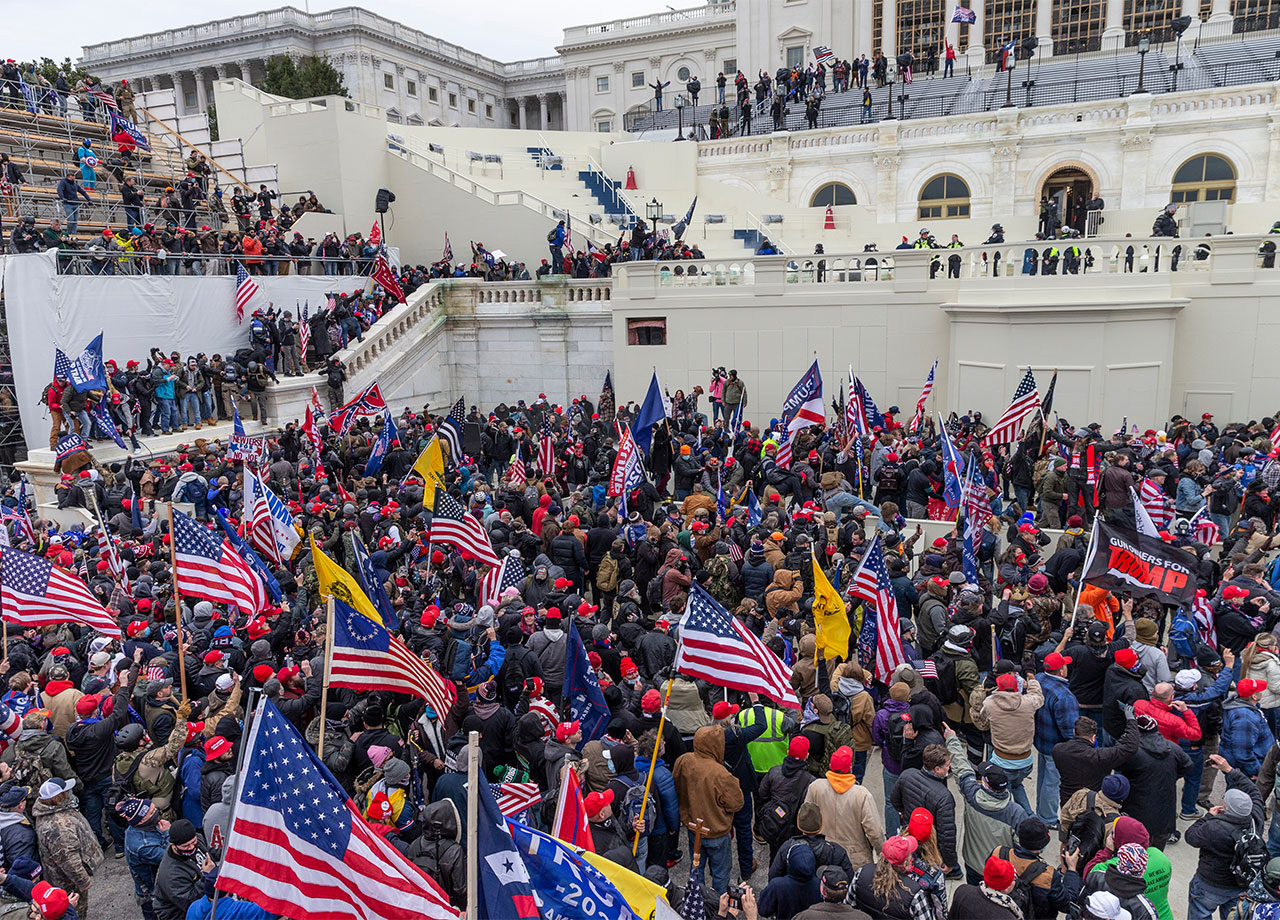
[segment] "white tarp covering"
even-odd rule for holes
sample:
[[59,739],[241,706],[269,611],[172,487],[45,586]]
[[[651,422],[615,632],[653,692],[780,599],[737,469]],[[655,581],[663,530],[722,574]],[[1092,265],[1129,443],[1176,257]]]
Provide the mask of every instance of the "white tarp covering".
[[44,388],[51,381],[55,347],[61,347],[73,360],[98,332],[104,332],[104,359],[114,359],[122,369],[130,358],[145,366],[152,346],[168,354],[176,349],[183,356],[232,352],[248,344],[250,313],[259,307],[265,310],[270,302],[298,317],[300,306],[309,302],[312,314],[325,303],[329,291],[351,291],[368,284],[368,280],[353,276],[254,276],[261,289],[246,308],[245,324],[237,326],[234,305],[235,275],[203,276],[122,276],[58,275],[55,270],[55,255],[52,251],[40,254],[0,256],[0,272],[17,395],[27,445],[31,449],[48,449],[48,411],[39,403]]

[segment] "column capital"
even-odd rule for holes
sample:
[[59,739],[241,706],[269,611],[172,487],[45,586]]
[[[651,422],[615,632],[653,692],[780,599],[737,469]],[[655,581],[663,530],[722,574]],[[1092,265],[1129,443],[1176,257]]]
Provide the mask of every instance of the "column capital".
[[545,105],[549,97],[549,94],[545,92],[537,93],[536,97],[540,105]]
[[228,74],[228,66],[224,63],[220,63],[215,65],[216,72],[219,79],[226,79]]

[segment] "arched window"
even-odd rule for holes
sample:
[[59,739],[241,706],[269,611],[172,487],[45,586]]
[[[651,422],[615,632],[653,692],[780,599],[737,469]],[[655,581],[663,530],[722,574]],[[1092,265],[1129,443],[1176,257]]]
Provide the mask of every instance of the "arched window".
[[918,215],[920,219],[934,219],[960,217],[968,217],[970,213],[970,189],[963,180],[953,174],[943,174],[935,177],[928,182],[920,193]]
[[853,191],[847,185],[832,182],[824,185],[816,192],[811,201],[810,207],[819,207],[851,205],[857,204],[856,197]]
[[686,65],[679,68],[677,74],[678,80],[682,82],[688,82],[690,79],[690,70]]
[[1170,200],[1175,203],[1222,200],[1229,201],[1233,200],[1236,183],[1236,173],[1231,163],[1224,158],[1214,155],[1200,155],[1190,159],[1177,170],[1173,179]]

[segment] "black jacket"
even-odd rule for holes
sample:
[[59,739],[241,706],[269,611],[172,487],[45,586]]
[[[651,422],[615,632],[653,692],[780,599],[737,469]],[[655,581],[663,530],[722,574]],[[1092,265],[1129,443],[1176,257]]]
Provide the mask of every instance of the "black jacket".
[[1176,780],[1192,768],[1192,762],[1188,754],[1178,745],[1166,739],[1157,731],[1140,733],[1138,751],[1120,765],[1119,771],[1130,780],[1130,793],[1124,804],[1125,814],[1145,824],[1153,840],[1167,836],[1176,829]]
[[131,685],[126,682],[122,684],[113,701],[112,716],[91,722],[78,721],[69,727],[65,738],[71,763],[82,783],[87,786],[110,774],[116,754],[114,732],[129,722],[129,702]]
[[1139,733],[1135,723],[1129,723],[1115,745],[1110,747],[1095,747],[1085,739],[1077,737],[1056,745],[1053,750],[1053,757],[1061,778],[1060,789],[1060,804],[1065,804],[1074,793],[1082,788],[1099,789],[1103,778],[1135,754],[1139,745]]
[[423,831],[420,837],[411,844],[406,854],[412,862],[441,884],[455,906],[466,907],[466,863],[465,852],[460,844],[460,822],[457,808],[453,801],[445,798],[428,806],[423,815]]
[[552,540],[549,549],[548,555],[552,564],[564,569],[565,577],[576,581],[581,579],[587,570],[587,561],[582,542],[575,536],[569,533],[561,533]]
[[1016,920],[1016,915],[1011,911],[991,901],[979,886],[964,884],[957,887],[954,892],[951,906],[948,915],[951,920]]
[[928,810],[934,817],[939,849],[945,864],[952,867],[960,865],[956,848],[956,826],[955,801],[946,780],[919,768],[904,769],[890,796],[891,803],[903,818],[903,823],[916,807],[922,807]]
[[1254,783],[1239,769],[1233,769],[1226,777],[1227,789],[1238,789],[1247,793],[1253,802],[1252,817],[1238,818],[1226,814],[1205,816],[1193,824],[1184,832],[1184,842],[1200,850],[1196,874],[1207,884],[1238,891],[1240,887],[1231,870],[1237,840],[1247,829],[1261,835],[1265,820],[1262,798]]
[[204,895],[204,878],[198,866],[208,852],[201,843],[191,855],[178,856],[168,847],[157,871],[153,902],[157,920],[185,920],[189,906]]
[[1107,670],[1104,680],[1104,698],[1102,710],[1102,723],[1108,733],[1114,738],[1120,737],[1124,732],[1126,724],[1126,715],[1121,707],[1124,703],[1132,707],[1138,700],[1149,699],[1149,695],[1142,680],[1146,666],[1139,665],[1137,671],[1131,671],[1113,663]]

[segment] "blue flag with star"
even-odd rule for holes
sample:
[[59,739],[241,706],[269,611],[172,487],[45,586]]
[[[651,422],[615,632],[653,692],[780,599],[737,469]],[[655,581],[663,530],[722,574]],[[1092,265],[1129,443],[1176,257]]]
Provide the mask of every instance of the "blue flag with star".
[[516,822],[508,822],[512,837],[522,856],[544,917],[598,920],[640,920],[613,883],[602,873],[571,848],[556,838]]
[[490,784],[479,774],[477,837],[480,899],[476,906],[479,920],[539,920],[540,915],[530,882],[530,874],[493,795]]
[[610,710],[605,700],[597,677],[590,665],[584,646],[571,620],[568,633],[563,694],[568,703],[571,720],[580,722],[583,742],[595,740],[603,736],[611,717]]

